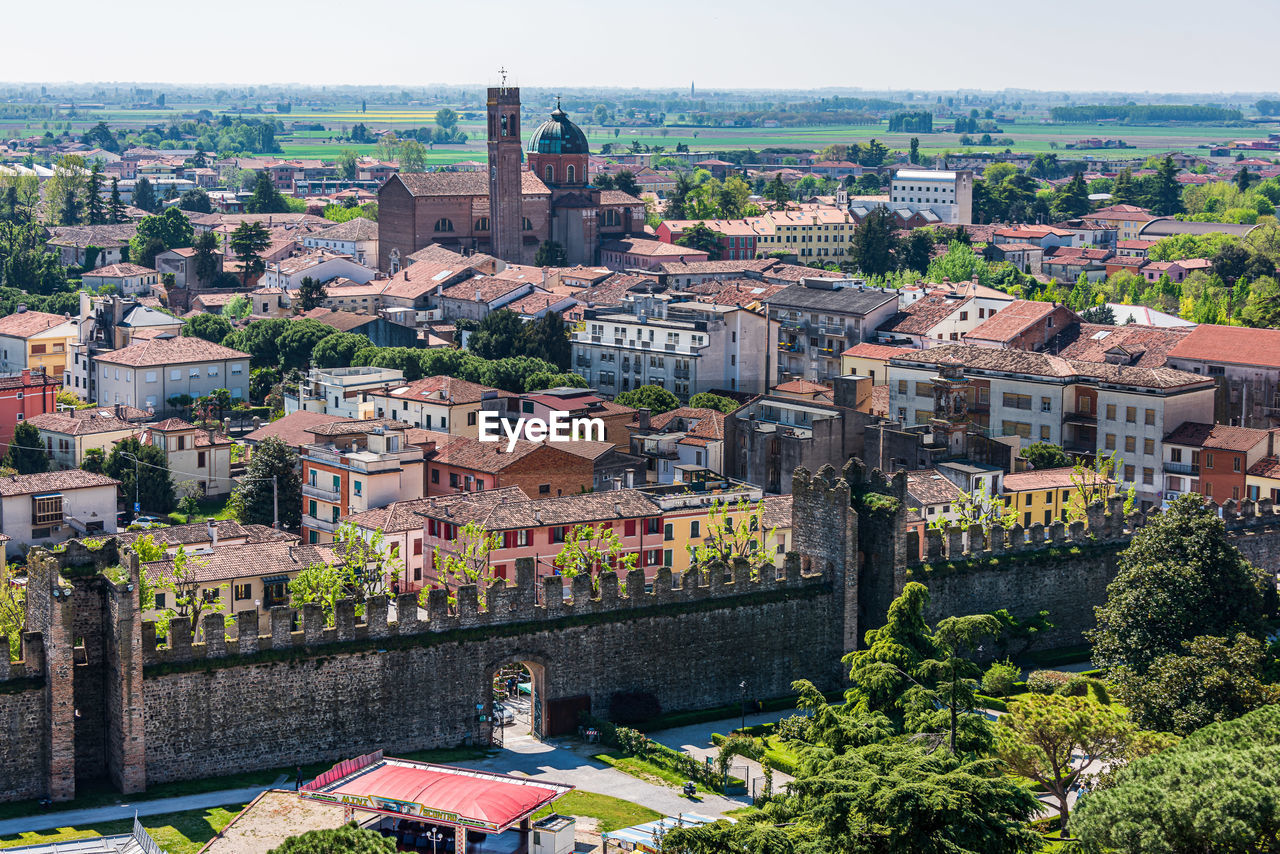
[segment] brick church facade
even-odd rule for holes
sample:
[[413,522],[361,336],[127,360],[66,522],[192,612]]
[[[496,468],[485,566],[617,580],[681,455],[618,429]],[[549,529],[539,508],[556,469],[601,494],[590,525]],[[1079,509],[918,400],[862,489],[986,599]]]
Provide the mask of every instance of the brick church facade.
[[552,240],[564,248],[567,264],[598,264],[601,242],[644,232],[645,208],[642,201],[624,192],[594,188],[587,183],[589,151],[586,136],[559,106],[531,135],[526,156],[522,153],[519,88],[496,87],[488,89],[488,174],[477,172],[398,173],[379,189],[379,269],[392,274],[405,265],[405,257],[434,243],[459,253],[483,252],[513,263],[532,264],[540,244]]

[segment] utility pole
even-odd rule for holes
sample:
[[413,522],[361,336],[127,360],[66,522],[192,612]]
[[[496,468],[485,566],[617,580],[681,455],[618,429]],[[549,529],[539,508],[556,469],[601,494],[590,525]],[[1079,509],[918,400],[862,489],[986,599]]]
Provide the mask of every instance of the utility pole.
[[278,499],[277,476],[273,475],[271,479],[273,484],[273,529],[279,530],[280,527],[278,513]]

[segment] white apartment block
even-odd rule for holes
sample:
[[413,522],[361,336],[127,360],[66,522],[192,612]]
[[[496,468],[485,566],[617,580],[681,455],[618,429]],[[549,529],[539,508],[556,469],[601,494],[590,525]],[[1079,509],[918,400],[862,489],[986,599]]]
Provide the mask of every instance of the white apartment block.
[[250,355],[194,337],[180,337],[165,333],[154,338],[139,341],[123,348],[98,355],[94,360],[96,404],[102,405],[123,404],[160,413],[176,409],[168,402],[176,397],[189,396],[193,401],[218,389],[227,389],[233,402],[247,399],[250,376]]
[[896,209],[906,206],[913,211],[926,210],[932,211],[946,224],[968,224],[972,222],[972,205],[973,173],[967,170],[953,171],[913,169],[901,169],[894,174],[890,190],[890,205]]
[[349,418],[360,418],[373,407],[365,402],[364,392],[380,389],[385,386],[396,386],[404,384],[404,374],[401,370],[368,366],[333,368],[312,368],[298,387],[284,390],[284,410],[286,415],[300,410]]
[[587,310],[581,329],[573,334],[573,370],[604,394],[617,394],[645,385],[659,385],[686,401],[693,395],[716,388],[757,393],[765,391],[768,379],[767,319],[763,316],[746,308],[651,298],[636,304],[634,314],[605,310]]
[[946,345],[923,351],[912,351],[889,360],[890,417],[907,426],[929,424],[934,414],[934,379],[943,360],[958,360],[970,385],[966,393],[971,429],[993,437],[1018,435],[1027,444],[1042,441],[1060,445],[1070,453],[1110,455],[1114,450],[1117,461],[1116,479],[1122,491],[1133,487],[1142,507],[1161,503],[1162,438],[1185,421],[1212,421],[1215,389],[1209,378],[1167,368],[1150,369],[1070,360],[1038,353],[960,345]]

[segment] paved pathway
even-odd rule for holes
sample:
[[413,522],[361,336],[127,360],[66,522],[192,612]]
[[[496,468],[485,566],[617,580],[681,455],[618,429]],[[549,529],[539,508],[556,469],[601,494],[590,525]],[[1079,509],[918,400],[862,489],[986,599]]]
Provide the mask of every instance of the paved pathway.
[[459,766],[488,770],[569,784],[586,791],[609,795],[646,806],[665,815],[693,812],[714,817],[750,804],[750,798],[704,794],[691,799],[681,795],[678,789],[645,781],[604,765],[590,758],[590,754],[606,749],[599,745],[583,745],[575,739],[555,739],[541,743],[527,734],[516,735],[514,726],[508,728],[503,751],[490,758],[457,762]]
[[[555,739],[540,743],[526,732],[519,736],[520,723],[507,728],[505,749],[486,759],[459,761],[456,765],[568,783],[586,791],[609,795],[644,805],[665,815],[693,812],[714,817],[750,804],[750,797],[707,794],[690,799],[682,796],[677,788],[647,782],[593,760],[591,755],[603,749],[600,745],[585,745],[574,739]],[[128,802],[93,808],[43,812],[16,819],[0,820],[0,837],[64,827],[79,827],[138,816],[146,816],[248,803],[267,788],[292,786],[283,776],[271,787],[256,787],[215,791],[185,796]],[[739,717],[654,732],[653,740],[701,759],[718,752],[711,744],[712,732],[728,733],[742,722]],[[747,715],[747,725],[774,722],[795,712],[790,710]],[[761,776],[759,765],[737,758],[734,765],[748,764],[754,775]],[[781,785],[788,778],[775,771],[775,785]]]
[[[68,827],[80,827],[134,817],[135,813],[140,817],[232,805],[247,804],[264,791],[264,787],[258,787],[224,790],[178,797],[142,800],[92,808],[42,812],[24,817],[0,821],[0,838],[20,833]],[[281,777],[276,782],[277,787],[286,785],[286,777]]]
[[[700,760],[710,757],[714,758],[719,755],[719,749],[712,744],[711,735],[715,733],[726,734],[742,725],[742,717],[735,717],[730,719],[669,729],[656,732],[651,735],[652,739],[664,745],[686,753]],[[752,780],[756,781],[757,792],[763,789],[763,768],[757,761],[738,756],[730,764],[740,769],[744,766],[748,769],[747,785],[750,793]],[[783,718],[797,714],[794,709],[746,715],[746,726],[753,726],[766,723],[774,723]],[[775,769],[773,776],[775,791],[785,787],[794,778]]]

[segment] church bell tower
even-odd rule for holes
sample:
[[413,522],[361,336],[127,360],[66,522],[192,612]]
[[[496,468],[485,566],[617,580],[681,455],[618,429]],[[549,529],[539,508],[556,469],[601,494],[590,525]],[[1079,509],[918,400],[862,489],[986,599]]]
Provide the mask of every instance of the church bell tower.
[[520,128],[520,88],[505,86],[506,75],[503,71],[502,86],[489,88],[487,97],[488,133],[489,197],[492,254],[508,262],[520,263],[523,259],[522,160],[522,148]]

